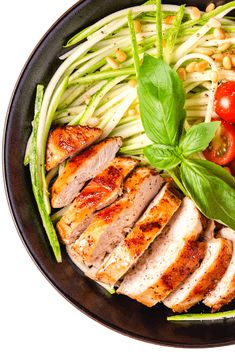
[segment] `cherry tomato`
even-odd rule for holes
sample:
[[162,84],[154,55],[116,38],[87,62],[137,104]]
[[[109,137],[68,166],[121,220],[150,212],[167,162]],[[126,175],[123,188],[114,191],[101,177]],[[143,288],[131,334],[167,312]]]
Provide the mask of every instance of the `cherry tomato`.
[[[221,124],[208,148],[204,151],[204,155],[206,159],[211,161],[219,165],[226,165],[230,163],[231,161],[235,159],[235,126],[223,121],[221,121]],[[213,120],[217,120],[219,119],[215,119]]]
[[221,84],[217,89],[215,95],[215,111],[219,117],[220,117],[224,120],[230,123],[235,123],[235,81],[231,81]]
[[235,178],[235,160],[233,160],[230,164],[229,168],[230,168],[232,174]]

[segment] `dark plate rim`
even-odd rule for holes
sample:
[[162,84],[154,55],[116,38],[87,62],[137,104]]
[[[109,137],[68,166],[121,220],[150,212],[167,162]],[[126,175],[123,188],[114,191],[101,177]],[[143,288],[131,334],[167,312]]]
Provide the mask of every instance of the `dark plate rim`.
[[8,106],[3,129],[2,150],[2,167],[4,188],[7,202],[15,227],[22,242],[33,262],[48,281],[59,293],[77,309],[97,322],[111,330],[118,332],[118,333],[140,341],[162,346],[165,346],[181,348],[208,348],[226,346],[235,344],[235,340],[212,343],[196,344],[186,344],[182,342],[177,342],[154,340],[130,331],[125,330],[108,322],[105,321],[95,314],[90,311],[81,304],[76,305],[71,298],[64,293],[64,292],[49,275],[46,270],[42,267],[27,242],[27,238],[22,233],[18,219],[17,209],[13,204],[10,198],[10,190],[8,184],[6,160],[6,149],[7,143],[6,138],[6,134],[8,130],[8,120],[10,112],[11,112],[12,104],[25,71],[41,44],[46,40],[48,36],[60,22],[70,14],[75,8],[79,11],[81,5],[89,0],[79,0],[67,10],[55,21],[38,42],[27,59],[22,69],[14,86]]

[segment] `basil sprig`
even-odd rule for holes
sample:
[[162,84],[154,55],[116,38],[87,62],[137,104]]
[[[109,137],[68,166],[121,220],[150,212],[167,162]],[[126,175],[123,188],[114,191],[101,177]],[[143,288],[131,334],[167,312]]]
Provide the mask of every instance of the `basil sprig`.
[[211,219],[214,219],[235,230],[235,179],[231,176],[221,167],[211,162],[193,158],[193,154],[198,153],[206,149],[213,138],[220,124],[219,122],[202,123],[191,127],[186,133],[183,127],[185,119],[185,112],[184,107],[185,99],[185,95],[182,83],[175,71],[160,58],[155,58],[145,54],[144,59],[139,71],[138,82],[138,93],[142,123],[145,130],[146,134],[153,144],[144,149],[144,153],[150,164],[157,168],[168,171],[183,192],[193,199],[196,205],[205,216]]

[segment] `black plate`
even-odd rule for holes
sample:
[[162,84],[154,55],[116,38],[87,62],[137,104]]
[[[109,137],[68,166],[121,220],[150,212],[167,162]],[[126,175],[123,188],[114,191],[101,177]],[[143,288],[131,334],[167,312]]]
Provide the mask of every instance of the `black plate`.
[[[27,249],[40,269],[47,278],[63,296],[79,309],[96,320],[109,327],[132,337],[157,344],[186,347],[203,347],[233,344],[235,340],[235,320],[227,320],[215,322],[191,323],[172,323],[166,321],[166,316],[171,313],[168,309],[161,305],[150,309],[126,297],[118,295],[111,295],[84,276],[71,262],[63,249],[63,264],[56,263],[43,229],[32,193],[28,169],[22,164],[26,143],[30,133],[31,122],[33,115],[33,105],[36,83],[42,83],[47,84],[50,78],[60,63],[57,56],[66,40],[78,30],[119,9],[143,3],[143,1],[120,0],[116,1],[110,0],[84,0],[74,6],[56,22],[39,43],[27,62],[17,83],[9,107],[5,129],[4,152],[4,165],[5,183],[10,207],[19,233]],[[205,7],[210,1],[184,1],[184,3]],[[194,311],[203,311],[202,307],[198,307]],[[169,1],[178,5],[181,1]],[[217,1],[218,5],[224,1]]]

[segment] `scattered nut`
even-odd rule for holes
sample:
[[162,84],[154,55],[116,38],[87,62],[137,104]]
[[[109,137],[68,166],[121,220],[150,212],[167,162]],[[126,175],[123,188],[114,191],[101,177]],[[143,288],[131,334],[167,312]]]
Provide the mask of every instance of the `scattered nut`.
[[214,10],[215,8],[215,4],[213,3],[211,3],[206,7],[205,12],[208,13]]
[[203,72],[207,67],[208,69],[208,62],[204,61],[202,61],[195,64],[195,71],[199,72]]
[[185,81],[187,76],[187,74],[185,68],[182,67],[177,70],[177,71],[179,78],[183,81]]
[[193,62],[189,63],[186,67],[186,72],[190,73],[195,72],[195,69],[197,62]]
[[226,38],[225,32],[220,28],[215,28],[213,32],[213,35],[215,39],[217,39],[222,40]]
[[142,31],[142,27],[140,21],[136,20],[133,21],[135,32],[137,33],[141,33]]
[[111,57],[109,57],[109,56],[105,58],[107,63],[114,69],[118,69],[119,67],[118,63]]
[[209,56],[213,55],[214,54],[214,50],[213,49],[205,48],[199,48],[201,49],[197,49],[196,52]]
[[222,45],[218,47],[218,51],[223,52],[229,49],[231,45],[231,43],[226,43],[222,44]]
[[119,49],[117,49],[115,53],[116,55],[117,60],[122,63],[123,62],[125,62],[127,58],[127,56],[125,52]]
[[196,20],[200,19],[201,15],[201,14],[200,10],[196,7],[188,7],[190,14],[192,20]]
[[231,68],[232,70],[232,62],[229,56],[225,56],[223,59],[223,61],[222,61],[224,69],[230,70]]
[[172,25],[176,17],[177,16],[168,16],[164,19],[164,23],[170,25]]

